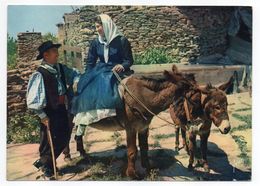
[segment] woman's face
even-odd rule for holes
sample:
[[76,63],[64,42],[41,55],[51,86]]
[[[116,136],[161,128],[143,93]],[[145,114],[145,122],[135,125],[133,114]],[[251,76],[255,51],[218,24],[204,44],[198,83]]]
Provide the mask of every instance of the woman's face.
[[95,23],[96,30],[99,34],[100,35],[104,37],[104,32],[102,24],[98,23]]

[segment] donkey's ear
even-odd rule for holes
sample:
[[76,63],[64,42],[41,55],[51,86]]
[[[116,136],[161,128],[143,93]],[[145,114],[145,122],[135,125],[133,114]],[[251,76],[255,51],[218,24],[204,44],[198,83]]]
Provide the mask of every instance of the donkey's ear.
[[229,86],[232,86],[234,78],[232,77],[234,76],[231,76],[228,82],[225,83],[219,86],[218,89],[219,89],[225,92],[231,87]]
[[207,86],[199,86],[198,89],[204,94],[209,94],[212,87],[212,85],[210,84],[205,85]]
[[164,69],[164,73],[163,73],[166,79],[172,82],[172,83],[176,83],[182,78],[178,76],[178,75],[165,70]]
[[172,68],[172,72],[174,73],[178,73],[178,69],[176,65],[173,65]]
[[189,79],[188,80],[196,83],[195,74],[193,73],[187,73],[189,74],[185,74],[185,78]]
[[165,70],[164,70],[163,74],[167,80],[171,79],[171,75],[169,71]]
[[207,83],[206,88],[205,86],[206,90],[208,90],[209,91],[214,88],[211,83]]

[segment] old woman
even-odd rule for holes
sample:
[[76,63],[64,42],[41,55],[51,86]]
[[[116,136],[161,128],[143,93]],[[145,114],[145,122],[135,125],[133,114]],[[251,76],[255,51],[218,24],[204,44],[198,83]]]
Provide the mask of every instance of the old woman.
[[90,124],[111,116],[116,116],[116,109],[124,107],[118,92],[118,82],[112,70],[116,71],[122,78],[126,73],[130,72],[130,68],[133,63],[132,53],[130,44],[126,37],[121,33],[119,31],[116,25],[109,16],[105,14],[101,14],[94,19],[94,21],[98,37],[91,42],[87,55],[85,66],[85,72],[82,76],[78,84],[78,96],[74,97],[72,104],[72,112],[75,116],[74,121],[77,127],[77,130],[75,138],[78,144],[82,144],[77,146],[77,150],[82,154],[86,153],[83,148],[82,138],[84,134],[86,126]]

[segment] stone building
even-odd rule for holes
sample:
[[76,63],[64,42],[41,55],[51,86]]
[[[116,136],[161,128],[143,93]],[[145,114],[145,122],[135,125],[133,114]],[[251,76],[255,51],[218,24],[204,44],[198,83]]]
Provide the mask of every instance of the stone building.
[[228,27],[234,7],[198,7],[184,6],[180,7],[172,6],[83,6],[79,11],[68,14],[64,14],[64,24],[58,24],[58,37],[60,41],[68,50],[64,49],[65,56],[69,56],[78,60],[78,62],[75,66],[80,67],[79,62],[84,60],[85,55],[89,45],[89,41],[97,36],[92,18],[100,13],[105,13],[111,16],[123,34],[128,38],[131,43],[134,54],[142,53],[149,48],[164,48],[177,60],[174,62],[192,62],[200,57],[209,56],[213,54],[224,54],[228,46]]
[[[58,42],[62,44],[60,51],[63,56],[66,64],[77,68],[84,72],[82,64],[87,53],[90,41],[97,36],[94,24],[92,20],[97,15],[101,13],[109,14],[123,33],[131,43],[134,55],[141,53],[150,48],[164,48],[175,58],[175,62],[188,62],[192,63],[197,61],[216,62],[220,64],[227,59],[222,56],[228,55],[229,60],[246,62],[251,65],[252,55],[252,16],[252,9],[248,7],[194,7],[187,6],[183,7],[169,6],[85,6],[71,13],[67,13],[63,15],[64,23],[58,23]],[[30,76],[38,66],[41,61],[34,61],[37,55],[37,49],[42,41],[41,33],[35,32],[18,33],[18,61],[16,69],[7,72],[7,106],[8,116],[20,112],[26,111],[26,104],[25,99],[27,84]],[[197,69],[198,79],[211,80],[207,74],[214,74],[213,72],[204,74],[204,70]],[[222,66],[221,70],[217,69],[215,74],[220,75],[224,77]],[[136,72],[141,69],[138,67],[133,67]],[[229,29],[231,21],[232,29]],[[229,72],[233,73],[232,68]]]

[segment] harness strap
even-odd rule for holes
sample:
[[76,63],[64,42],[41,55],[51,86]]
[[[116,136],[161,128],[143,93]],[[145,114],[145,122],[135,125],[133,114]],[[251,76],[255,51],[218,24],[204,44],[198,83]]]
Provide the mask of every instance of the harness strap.
[[191,119],[188,106],[187,100],[188,99],[184,98],[184,108],[187,120],[188,125],[191,121]]
[[[191,133],[201,134],[205,134],[209,132],[210,131],[200,131],[200,127],[202,126],[204,121],[203,119],[198,119],[200,118],[192,120],[191,119],[190,113],[189,111],[188,102],[187,98],[185,98],[184,103],[184,108],[187,120],[187,127],[188,131],[193,132]],[[203,104],[205,102],[205,98],[201,99],[201,104]]]
[[[123,82],[122,84],[122,80],[116,71],[112,70],[117,79],[120,83],[125,89],[134,100],[138,103],[147,111],[152,115],[155,117],[156,117],[167,123],[176,126],[174,127],[178,126],[180,126],[176,124],[168,121],[165,119],[157,115],[148,108],[146,107],[144,103],[137,98],[128,88]],[[187,130],[186,126],[182,125],[180,127],[186,131]]]

